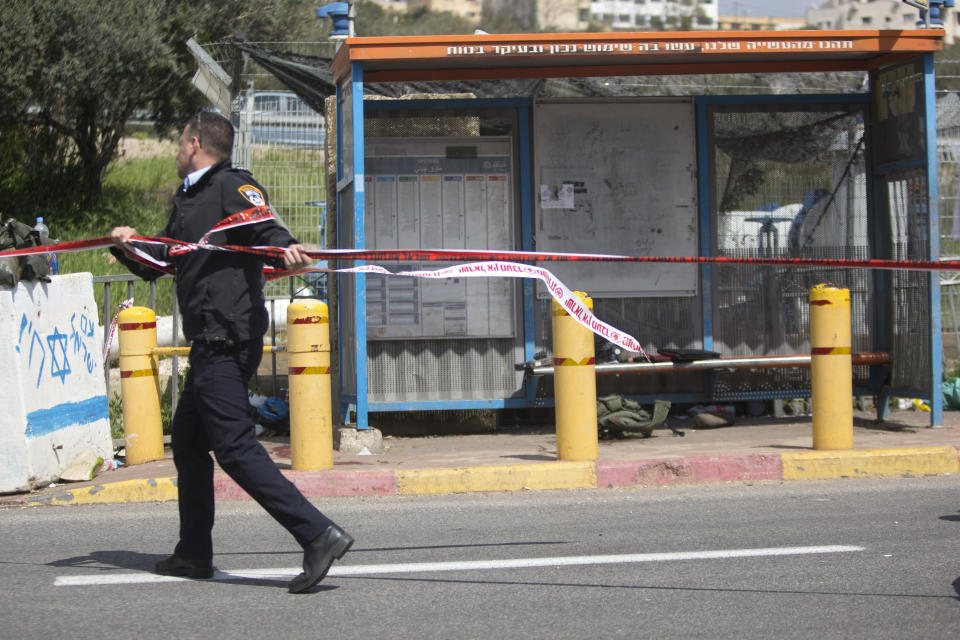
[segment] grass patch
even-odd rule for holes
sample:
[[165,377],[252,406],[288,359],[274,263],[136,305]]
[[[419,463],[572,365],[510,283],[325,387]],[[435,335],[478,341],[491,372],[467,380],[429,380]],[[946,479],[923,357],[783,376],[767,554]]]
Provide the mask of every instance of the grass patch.
[[[104,237],[116,226],[132,226],[144,235],[154,235],[164,227],[169,215],[170,199],[180,181],[175,172],[175,154],[152,157],[120,160],[112,164],[108,172],[101,200],[70,224],[51,229],[51,235],[62,241]],[[114,275],[126,275],[130,272],[114,259],[106,248],[58,254],[60,273],[90,273],[95,276]],[[160,316],[172,313],[172,281],[165,280],[158,283],[156,294],[156,311]],[[150,306],[150,284],[137,279],[133,285],[134,305]],[[114,284],[111,288],[111,306],[115,309],[117,304],[127,297],[127,286]],[[102,310],[104,306],[104,286],[99,286],[94,289],[98,307]]]

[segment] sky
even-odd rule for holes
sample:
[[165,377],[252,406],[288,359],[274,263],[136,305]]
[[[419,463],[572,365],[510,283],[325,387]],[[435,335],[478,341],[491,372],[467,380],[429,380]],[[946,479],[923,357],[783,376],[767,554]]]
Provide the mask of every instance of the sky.
[[719,13],[723,15],[746,15],[782,17],[803,17],[809,7],[820,3],[816,0],[719,0]]

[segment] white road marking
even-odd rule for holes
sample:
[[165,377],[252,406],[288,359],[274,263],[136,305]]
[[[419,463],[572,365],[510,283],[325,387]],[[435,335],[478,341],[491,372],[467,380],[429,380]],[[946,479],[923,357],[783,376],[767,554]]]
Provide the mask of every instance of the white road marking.
[[[333,566],[327,576],[356,576],[388,574],[490,570],[632,563],[745,558],[842,553],[863,551],[864,547],[854,546],[831,545],[819,546],[742,549],[630,554],[507,559],[489,560]],[[57,586],[125,585],[183,581],[188,579],[160,575],[144,572],[131,573],[58,576],[53,583]],[[300,573],[300,568],[269,568],[245,570],[216,571],[212,579],[222,581],[271,578],[290,578]]]

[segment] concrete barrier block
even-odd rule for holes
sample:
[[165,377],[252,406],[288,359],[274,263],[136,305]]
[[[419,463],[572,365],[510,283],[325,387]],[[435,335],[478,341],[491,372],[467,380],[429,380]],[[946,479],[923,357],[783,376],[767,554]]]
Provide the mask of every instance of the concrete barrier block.
[[0,388],[5,394],[0,426],[0,492],[24,491],[55,481],[72,461],[84,451],[91,450],[103,457],[112,457],[107,394],[102,367],[102,334],[90,273],[54,276],[51,283],[20,283],[14,288],[0,288]]

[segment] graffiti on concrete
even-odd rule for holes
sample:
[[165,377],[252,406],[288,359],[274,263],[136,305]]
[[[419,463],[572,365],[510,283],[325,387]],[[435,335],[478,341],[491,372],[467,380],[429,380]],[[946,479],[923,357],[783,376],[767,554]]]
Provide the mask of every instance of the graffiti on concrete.
[[[36,371],[36,381],[35,385],[38,389],[45,376],[59,380],[63,385],[74,370],[71,364],[71,355],[76,357],[88,374],[92,374],[98,364],[95,356],[96,352],[95,322],[87,315],[74,313],[70,319],[70,328],[68,333],[61,332],[59,327],[55,326],[45,336],[24,313],[21,318],[19,333],[15,351],[26,357],[27,366],[30,371]],[[49,367],[45,364],[49,361]]]
[[70,319],[71,329],[70,340],[73,347],[73,353],[79,357],[88,373],[92,373],[99,364],[96,360],[97,351],[95,341],[95,323],[87,316],[74,313]]

